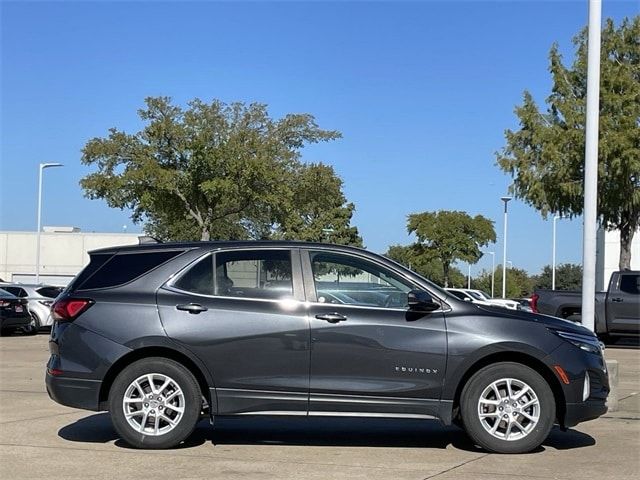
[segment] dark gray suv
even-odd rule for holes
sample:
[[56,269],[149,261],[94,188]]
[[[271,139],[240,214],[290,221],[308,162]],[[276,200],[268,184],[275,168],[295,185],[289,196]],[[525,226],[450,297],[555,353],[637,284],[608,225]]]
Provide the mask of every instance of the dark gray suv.
[[109,410],[118,434],[131,445],[144,448],[169,448],[188,438],[201,416],[245,415],[381,416],[399,418],[438,418],[443,424],[461,424],[476,443],[490,451],[508,453],[528,452],[543,443],[554,423],[566,428],[604,414],[609,385],[601,348],[596,336],[582,326],[552,317],[463,302],[418,275],[388,259],[357,248],[293,242],[214,242],[206,243],[147,244],[91,251],[89,264],[51,306],[55,321],[51,334],[46,379],[48,394],[60,404],[91,410]]

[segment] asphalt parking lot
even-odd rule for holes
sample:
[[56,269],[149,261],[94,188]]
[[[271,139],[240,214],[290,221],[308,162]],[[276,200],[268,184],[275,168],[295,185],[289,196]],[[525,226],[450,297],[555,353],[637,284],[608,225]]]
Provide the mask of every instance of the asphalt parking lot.
[[130,449],[117,438],[107,414],[83,411],[59,406],[48,398],[44,386],[44,366],[48,357],[46,334],[33,337],[13,336],[0,338],[0,479],[40,478],[55,479],[92,478],[172,478],[226,478],[387,479],[493,479],[510,478],[583,479],[587,478],[626,479],[636,478],[640,467],[640,350],[631,343],[607,348],[606,356],[619,362],[619,410],[564,432],[556,428],[541,448],[532,454],[508,456],[488,454],[474,447],[462,431],[454,427],[443,427],[436,421],[337,419],[230,418],[217,421],[215,429],[203,421],[188,443],[179,449],[164,451],[142,451]]

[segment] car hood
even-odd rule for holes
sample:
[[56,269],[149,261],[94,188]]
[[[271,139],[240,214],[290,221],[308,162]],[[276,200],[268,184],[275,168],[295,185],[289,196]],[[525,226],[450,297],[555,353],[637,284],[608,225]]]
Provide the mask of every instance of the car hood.
[[547,315],[519,310],[507,310],[503,308],[480,305],[477,307],[489,313],[498,314],[502,317],[510,317],[515,319],[535,322],[552,329],[561,330],[577,334],[593,336],[595,334],[579,323]]

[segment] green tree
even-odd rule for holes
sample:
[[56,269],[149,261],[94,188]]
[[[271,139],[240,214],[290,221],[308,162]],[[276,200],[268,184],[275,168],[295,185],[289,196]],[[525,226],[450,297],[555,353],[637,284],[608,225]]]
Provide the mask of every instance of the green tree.
[[353,203],[348,203],[346,198],[342,191],[342,181],[335,173],[332,167],[319,163],[303,164],[292,178],[291,190],[292,194],[292,200],[286,215],[282,215],[282,223],[278,224],[272,238],[278,238],[320,242],[328,242],[338,244],[362,246],[362,240],[356,227],[351,226],[351,220],[355,207]]
[[459,260],[468,263],[475,263],[483,256],[480,248],[496,240],[496,236],[492,221],[480,215],[473,217],[464,212],[458,211],[426,212],[408,215],[408,233],[415,233],[419,246],[428,252],[432,258],[437,258],[441,262],[444,286],[448,287],[450,283],[450,265]]
[[[567,263],[565,264],[556,265],[556,290],[581,290],[582,286],[582,265]],[[533,277],[533,285],[535,289],[552,289],[552,267],[549,265],[545,265],[541,273]]]
[[[539,109],[529,92],[525,92],[523,104],[515,109],[521,127],[517,131],[506,130],[506,146],[497,155],[498,166],[515,180],[511,188],[514,194],[540,211],[544,217],[557,213],[572,217],[583,214],[583,199],[587,56],[587,28],[574,38],[575,58],[571,67],[565,66],[557,45],[553,45],[550,52],[550,70],[552,78],[552,90],[546,101],[546,111]],[[621,235],[619,269],[630,268],[632,242],[635,230],[640,226],[640,15],[632,19],[625,18],[617,29],[612,20],[608,19],[602,32],[600,99],[600,121],[598,172],[598,210],[600,224],[607,229],[618,229]]]
[[[430,252],[419,245],[411,245],[407,246],[395,245],[389,248],[385,255],[386,256],[439,285],[444,285],[444,279],[442,262]],[[451,287],[459,287],[466,286],[466,278],[462,272],[454,266],[450,266],[449,271],[449,282]]]
[[[507,298],[514,298],[527,297],[531,295],[533,291],[533,280],[525,270],[516,268],[507,268],[507,275],[506,294]],[[472,279],[472,288],[478,289],[490,293],[491,291],[491,270],[483,270],[478,276]],[[502,290],[502,266],[498,265],[495,271],[495,285],[496,297],[500,295],[496,294]]]
[[[289,114],[277,120],[271,118],[264,104],[225,103],[215,100],[207,104],[198,99],[191,101],[186,109],[172,104],[168,96],[145,99],[146,107],[137,112],[145,125],[141,131],[130,134],[111,128],[107,137],[90,139],[82,150],[82,163],[98,169],[83,178],[80,183],[88,198],[105,200],[110,207],[131,209],[133,222],[145,222],[145,231],[162,239],[185,240],[268,238],[318,239],[316,232],[322,225],[333,229],[337,240],[359,244],[360,239],[355,228],[350,226],[353,204],[347,203],[342,191],[342,184],[331,168],[321,164],[305,165],[300,160],[300,151],[305,145],[340,138],[340,132],[320,129],[310,114]],[[305,194],[303,185],[308,185],[310,176],[316,181],[314,204]]]

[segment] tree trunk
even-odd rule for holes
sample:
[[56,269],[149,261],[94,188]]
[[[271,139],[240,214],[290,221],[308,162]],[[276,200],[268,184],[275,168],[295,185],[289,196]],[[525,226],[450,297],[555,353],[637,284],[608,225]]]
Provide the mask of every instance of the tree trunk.
[[443,263],[443,268],[444,284],[444,288],[448,288],[449,284],[449,267],[448,263],[444,262]]
[[620,249],[619,266],[619,270],[631,270],[631,247],[635,231],[635,226],[631,222],[627,222],[620,230]]
[[210,232],[208,228],[207,227],[203,227],[201,231],[201,241],[209,241],[210,239]]

